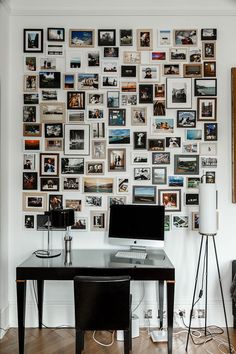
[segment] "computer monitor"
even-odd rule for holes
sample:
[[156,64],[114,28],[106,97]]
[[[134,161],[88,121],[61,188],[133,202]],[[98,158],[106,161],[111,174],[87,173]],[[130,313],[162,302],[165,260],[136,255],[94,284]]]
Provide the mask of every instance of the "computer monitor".
[[132,247],[142,247],[146,248],[151,247],[164,248],[164,227],[165,207],[160,205],[144,205],[126,204],[124,205],[111,205],[110,210],[108,238],[109,243],[119,245],[124,245]]

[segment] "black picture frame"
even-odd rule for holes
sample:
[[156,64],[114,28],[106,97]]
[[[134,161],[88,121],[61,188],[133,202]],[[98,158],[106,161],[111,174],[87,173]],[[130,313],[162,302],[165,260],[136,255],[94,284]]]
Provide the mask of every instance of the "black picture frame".
[[174,155],[174,174],[177,175],[198,175],[199,173],[199,155],[187,155],[183,154],[179,155],[175,154],[177,155]]
[[121,65],[121,77],[123,77],[127,78],[131,77],[135,78],[136,76],[136,65]]
[[44,127],[45,138],[63,138],[63,124],[61,123],[46,123],[45,122]]
[[23,29],[23,49],[24,53],[42,53],[43,51],[43,29]]
[[39,88],[42,89],[60,89],[61,87],[61,72],[51,71],[40,71],[39,74]]
[[38,173],[36,172],[23,172],[23,190],[37,190],[38,186]]
[[202,78],[200,79],[195,79],[194,82],[194,96],[202,97],[206,96],[210,97],[215,96],[217,96],[217,79],[215,78],[208,79]]
[[148,103],[153,103],[153,85],[151,84],[139,84],[139,103],[143,104]]
[[40,191],[51,192],[59,191],[60,183],[60,178],[58,177],[53,177],[50,176],[46,177],[41,177],[40,180]]
[[64,42],[65,40],[65,28],[62,28],[51,27],[47,28],[47,40],[51,42]]
[[201,29],[201,40],[217,40],[217,29],[215,28],[205,28]]
[[218,126],[216,122],[210,122],[212,123],[207,122],[209,123],[204,123],[204,141],[217,141],[218,139]]
[[116,44],[116,30],[114,29],[98,29],[98,46],[115,46]]
[[85,92],[83,91],[67,91],[67,109],[76,110],[84,110],[85,108]]
[[196,126],[196,118],[197,120],[196,114],[196,110],[177,110],[177,127],[180,128],[195,128]]

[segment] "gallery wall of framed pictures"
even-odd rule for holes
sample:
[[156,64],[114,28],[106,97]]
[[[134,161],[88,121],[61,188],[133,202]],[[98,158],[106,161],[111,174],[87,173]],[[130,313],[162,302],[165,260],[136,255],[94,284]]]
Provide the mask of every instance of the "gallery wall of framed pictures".
[[135,203],[166,205],[166,231],[173,229],[198,230],[198,184],[203,173],[208,184],[216,181],[218,128],[217,117],[217,93],[216,50],[217,28],[185,28],[164,30],[156,28],[69,28],[53,26],[49,28],[23,28],[22,121],[23,158],[22,165],[22,200],[23,224],[25,230],[43,230],[47,228],[47,221],[43,215],[44,211],[62,207],[75,209],[75,224],[71,229],[75,231],[105,231],[107,226],[108,211],[111,204]]

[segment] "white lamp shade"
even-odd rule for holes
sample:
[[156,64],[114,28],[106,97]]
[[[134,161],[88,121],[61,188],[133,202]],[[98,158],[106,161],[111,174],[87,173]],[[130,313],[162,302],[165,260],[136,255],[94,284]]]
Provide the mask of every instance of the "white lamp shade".
[[215,235],[217,232],[217,198],[216,185],[213,183],[200,183],[199,186],[199,233],[202,234],[211,235]]

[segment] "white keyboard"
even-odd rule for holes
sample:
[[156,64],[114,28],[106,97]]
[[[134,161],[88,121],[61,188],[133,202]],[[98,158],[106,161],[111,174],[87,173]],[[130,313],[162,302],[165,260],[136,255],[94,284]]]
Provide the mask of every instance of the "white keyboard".
[[123,258],[127,258],[143,260],[144,259],[147,257],[147,253],[140,251],[118,251],[115,255],[116,257]]

